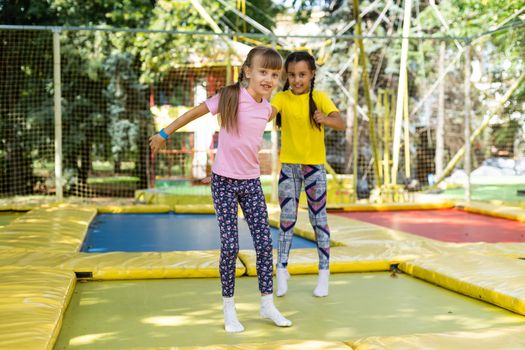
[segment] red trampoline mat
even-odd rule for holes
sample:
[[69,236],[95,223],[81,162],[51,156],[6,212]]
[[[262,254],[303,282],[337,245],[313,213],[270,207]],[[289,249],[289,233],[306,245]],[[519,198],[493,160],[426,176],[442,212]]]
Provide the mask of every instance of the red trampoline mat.
[[491,243],[502,242],[525,242],[525,223],[521,222],[498,218],[475,214],[456,209],[442,209],[438,210],[420,210],[377,212],[336,212],[335,214],[405,232],[447,242],[487,242]]

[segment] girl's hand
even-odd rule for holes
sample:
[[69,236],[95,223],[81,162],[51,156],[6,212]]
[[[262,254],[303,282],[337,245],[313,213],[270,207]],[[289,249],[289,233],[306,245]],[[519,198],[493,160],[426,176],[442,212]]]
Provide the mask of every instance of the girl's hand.
[[342,131],[346,129],[346,125],[345,121],[341,118],[340,113],[337,111],[331,112],[328,116],[317,110],[314,113],[314,119],[321,125],[332,128],[338,131]]
[[201,178],[201,183],[205,184],[209,184],[211,181],[211,176],[208,176],[206,177],[202,179]]
[[150,147],[153,152],[155,153],[161,149],[161,148],[165,147],[166,143],[166,139],[165,139],[157,133],[157,134],[154,135],[150,137],[149,142]]
[[328,118],[326,115],[318,110],[317,109],[314,113],[314,119],[315,119],[317,123],[322,124],[320,125],[326,124],[326,122]]

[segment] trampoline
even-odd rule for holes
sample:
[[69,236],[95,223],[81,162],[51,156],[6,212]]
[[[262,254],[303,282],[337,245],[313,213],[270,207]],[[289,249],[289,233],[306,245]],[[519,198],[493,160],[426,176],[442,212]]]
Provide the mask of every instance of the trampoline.
[[[219,281],[211,279],[104,282],[91,282],[78,285],[65,316],[61,333],[54,350],[79,349],[147,349],[225,344],[269,343],[285,339],[334,341],[374,335],[395,335],[455,331],[470,331],[483,332],[490,328],[523,325],[525,318],[489,304],[446,290],[405,275],[394,278],[388,273],[334,274],[331,279],[330,296],[326,298],[315,298],[310,294],[316,283],[316,275],[293,275],[290,281],[288,294],[282,298],[276,298],[276,304],[285,316],[293,319],[294,325],[289,328],[278,328],[259,317],[259,298],[256,278],[249,277],[236,279],[236,303],[239,318],[246,328],[245,332],[232,335],[224,332]],[[304,349],[301,347],[291,347],[286,349]]]
[[[329,213],[332,235],[330,296],[326,298],[314,298],[311,293],[317,282],[317,249],[299,248],[297,244],[290,254],[290,271],[292,275],[287,296],[274,299],[282,313],[294,322],[293,328],[278,328],[258,316],[260,299],[255,276],[256,263],[253,250],[241,248],[236,268],[236,303],[239,316],[247,330],[239,334],[224,333],[218,267],[219,251],[194,249],[166,251],[105,251],[81,252],[89,227],[99,228],[111,222],[109,235],[118,231],[128,238],[138,233],[146,236],[145,242],[157,241],[157,247],[166,247],[165,237],[145,232],[145,227],[159,225],[166,234],[180,229],[188,236],[199,226],[216,225],[213,215],[191,214],[187,223],[169,221],[186,218],[186,214],[173,214],[170,207],[157,206],[97,208],[71,205],[57,205],[34,209],[0,230],[0,281],[0,300],[9,300],[8,304],[0,304],[0,314],[11,321],[1,330],[0,347],[19,349],[126,349],[143,350],[207,346],[211,349],[230,349],[234,343],[236,349],[369,349],[366,344],[382,344],[384,337],[410,342],[414,350],[458,340],[464,341],[481,334],[489,334],[487,342],[505,348],[505,344],[525,344],[525,262],[509,250],[502,254],[488,243],[482,243],[485,249],[451,248],[452,244],[425,239],[416,240],[414,236]],[[313,234],[307,212],[300,211],[295,233],[308,238]],[[276,209],[270,207],[270,221],[274,226],[279,216]],[[509,243],[521,254],[523,247],[520,243]],[[200,242],[175,236],[172,241]],[[123,222],[133,228],[118,228]],[[382,345],[376,349],[397,348]],[[248,232],[240,234],[250,241]],[[101,248],[108,248],[104,239]]]
[[[92,221],[81,251],[86,252],[108,252],[112,251],[133,252],[144,252],[153,251],[157,252],[176,251],[207,250],[220,249],[219,230],[215,215],[199,214],[177,214],[172,213],[146,214],[100,214]],[[254,249],[252,240],[247,223],[243,218],[239,218],[238,224],[239,230],[239,249]],[[293,248],[316,248],[316,243],[297,236],[293,239]],[[273,245],[276,249],[278,243],[278,229],[271,227]]]
[[8,224],[12,221],[26,213],[19,211],[0,211],[0,227],[4,226]]
[[521,222],[471,213],[457,209],[441,209],[437,210],[410,210],[388,211],[338,212],[332,213],[342,216],[425,237],[447,242],[486,242],[490,243],[503,242],[525,242],[525,222]]

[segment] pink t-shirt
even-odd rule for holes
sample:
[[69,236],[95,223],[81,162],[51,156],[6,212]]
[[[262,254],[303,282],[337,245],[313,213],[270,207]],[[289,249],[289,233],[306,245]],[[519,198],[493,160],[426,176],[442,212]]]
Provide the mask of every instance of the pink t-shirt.
[[[238,135],[227,132],[225,128],[221,127],[219,134],[219,143],[215,161],[212,167],[214,173],[225,177],[237,179],[254,179],[260,177],[260,168],[258,155],[262,141],[262,137],[267,123],[272,111],[270,103],[265,99],[260,102],[255,101],[245,88],[240,89],[238,116]],[[216,94],[204,102],[212,114],[217,114],[220,95]]]

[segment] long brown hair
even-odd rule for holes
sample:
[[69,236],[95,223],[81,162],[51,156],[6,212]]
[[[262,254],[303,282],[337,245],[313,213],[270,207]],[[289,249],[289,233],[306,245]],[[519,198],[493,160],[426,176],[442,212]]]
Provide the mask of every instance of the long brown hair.
[[[290,63],[296,63],[301,61],[305,61],[312,72],[316,72],[316,67],[315,58],[309,53],[305,51],[296,51],[287,56],[284,66],[286,74]],[[317,108],[313,98],[313,93],[315,82],[315,73],[310,83],[309,100],[309,116],[311,127],[321,130],[321,125],[316,121],[314,117],[314,113]],[[276,117],[276,123],[279,128],[282,122],[280,113],[278,113]],[[283,87],[283,91],[289,90],[289,82],[288,77]]]
[[282,67],[283,62],[282,58],[278,52],[272,48],[263,46],[256,46],[250,50],[240,70],[238,81],[235,83],[222,88],[220,91],[220,96],[218,108],[218,114],[220,114],[221,126],[225,127],[228,132],[238,134],[238,113],[239,97],[241,85],[245,77],[244,69],[247,67],[252,68],[255,57],[260,57],[258,63],[262,68],[280,70]]

